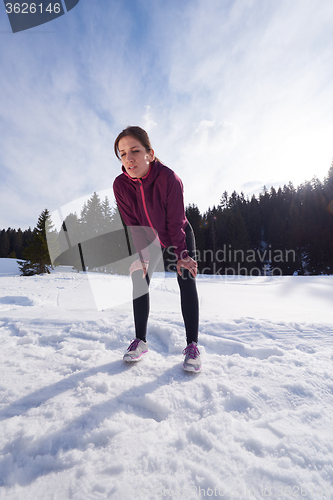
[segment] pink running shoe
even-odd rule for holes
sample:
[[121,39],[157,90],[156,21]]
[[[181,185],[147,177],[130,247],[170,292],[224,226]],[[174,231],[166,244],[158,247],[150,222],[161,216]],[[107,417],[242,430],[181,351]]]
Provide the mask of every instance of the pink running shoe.
[[199,372],[201,368],[201,364],[200,353],[197,347],[197,346],[196,342],[193,342],[187,346],[183,351],[184,356],[185,354],[185,359],[183,365],[183,369],[186,371],[195,372]]
[[131,343],[127,350],[127,353],[123,356],[123,360],[127,362],[134,362],[138,361],[148,352],[148,348],[147,343],[137,338],[131,341]]

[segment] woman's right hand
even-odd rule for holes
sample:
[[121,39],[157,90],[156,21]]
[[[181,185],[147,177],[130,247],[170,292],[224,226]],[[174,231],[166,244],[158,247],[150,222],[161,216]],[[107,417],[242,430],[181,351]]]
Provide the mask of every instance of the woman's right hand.
[[132,275],[132,273],[138,270],[142,270],[143,272],[142,278],[145,278],[147,274],[148,266],[150,264],[140,261],[140,259],[136,259],[131,265],[129,271],[130,271],[130,275]]

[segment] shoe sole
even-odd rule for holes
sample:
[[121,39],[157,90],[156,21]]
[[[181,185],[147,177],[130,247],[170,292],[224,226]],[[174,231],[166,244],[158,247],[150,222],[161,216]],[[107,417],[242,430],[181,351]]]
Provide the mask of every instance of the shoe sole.
[[183,365],[183,367],[184,371],[196,373],[199,373],[201,369],[201,367],[196,368],[193,366],[189,366],[187,367]]
[[133,362],[137,362],[137,361],[141,360],[144,354],[148,353],[148,349],[147,351],[143,351],[138,357],[134,358],[133,358],[126,354],[124,355],[123,360],[125,362],[129,362],[129,363]]

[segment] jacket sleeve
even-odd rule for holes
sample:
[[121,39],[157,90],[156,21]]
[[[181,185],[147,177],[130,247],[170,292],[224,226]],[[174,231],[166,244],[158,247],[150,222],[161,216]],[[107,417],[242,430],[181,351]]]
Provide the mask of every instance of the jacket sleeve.
[[177,256],[177,260],[183,259],[188,256],[186,245],[186,236],[183,228],[187,220],[185,215],[183,191],[183,185],[181,180],[173,171],[173,175],[169,177],[167,189],[167,207],[166,211],[167,219],[167,228],[173,247],[174,254]]
[[126,197],[123,192],[123,190],[119,186],[116,179],[113,185],[114,193],[118,208],[124,223],[130,228],[134,246],[136,251],[139,255],[140,260],[143,262],[148,263],[150,257],[148,249],[148,243],[147,236],[144,230],[140,225],[138,220],[134,215],[126,201]]

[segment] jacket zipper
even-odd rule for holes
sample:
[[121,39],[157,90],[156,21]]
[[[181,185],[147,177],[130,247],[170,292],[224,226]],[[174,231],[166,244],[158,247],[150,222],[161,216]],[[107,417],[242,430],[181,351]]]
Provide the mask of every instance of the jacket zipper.
[[139,180],[140,191],[144,209],[145,213],[146,216],[150,226],[153,231],[154,235],[155,235],[162,246],[162,247],[166,248],[166,247],[161,241],[158,235],[151,222],[148,212],[146,204],[144,192],[143,185],[142,181]]

